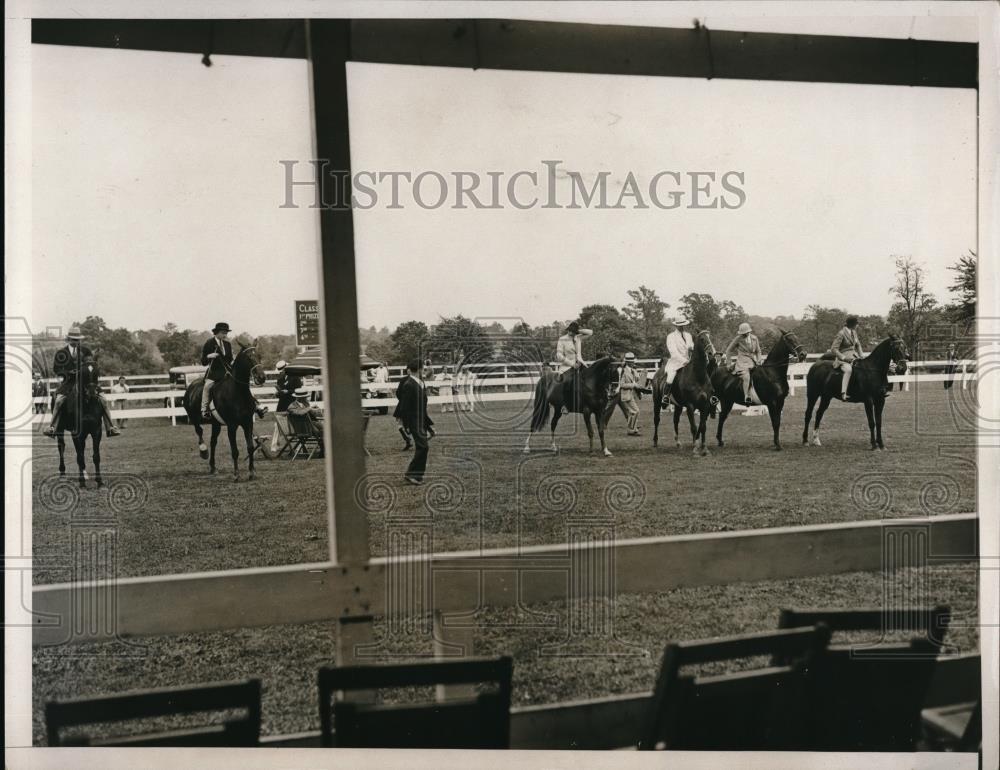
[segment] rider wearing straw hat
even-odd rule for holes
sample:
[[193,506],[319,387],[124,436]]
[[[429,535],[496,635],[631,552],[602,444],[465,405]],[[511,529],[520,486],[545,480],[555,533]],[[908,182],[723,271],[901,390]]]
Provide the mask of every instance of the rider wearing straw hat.
[[752,329],[749,323],[744,322],[739,325],[737,334],[727,348],[724,354],[724,360],[728,361],[733,354],[737,357],[733,370],[741,379],[743,387],[744,401],[748,407],[753,403],[750,394],[752,381],[751,372],[754,367],[760,365],[762,358],[762,352],[758,338],[752,333]]
[[[58,424],[66,397],[71,391],[73,385],[78,378],[83,364],[87,359],[94,359],[92,351],[81,344],[84,337],[78,326],[72,326],[66,337],[67,345],[56,352],[53,368],[56,374],[62,376],[62,381],[56,392],[54,405],[49,426],[44,432],[46,436],[55,437]],[[120,431],[112,422],[108,405],[102,393],[98,390],[97,396],[102,408],[102,417],[108,437],[120,435]]]
[[669,402],[669,395],[670,387],[678,371],[689,362],[694,348],[694,341],[692,336],[685,328],[691,324],[689,320],[684,314],[679,314],[671,320],[674,329],[667,335],[666,342],[668,357],[665,364],[666,382],[663,398],[663,406],[667,406]]

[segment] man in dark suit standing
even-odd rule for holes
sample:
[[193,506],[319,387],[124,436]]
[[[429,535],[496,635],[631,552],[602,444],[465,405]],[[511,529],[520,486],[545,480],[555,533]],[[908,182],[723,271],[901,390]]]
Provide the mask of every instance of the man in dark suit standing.
[[210,394],[213,386],[226,375],[228,369],[232,367],[234,361],[231,344],[226,338],[231,329],[227,322],[218,322],[212,330],[213,337],[204,344],[203,349],[201,363],[208,367],[204,380],[201,403],[201,409],[204,421],[212,421],[212,416],[209,410]]
[[415,447],[414,456],[408,467],[404,477],[407,482],[416,485],[422,484],[427,462],[429,447],[429,438],[434,436],[433,422],[428,413],[426,386],[421,376],[422,370],[420,359],[413,359],[408,366],[408,377],[401,383],[397,393],[398,403],[393,414],[411,434]]

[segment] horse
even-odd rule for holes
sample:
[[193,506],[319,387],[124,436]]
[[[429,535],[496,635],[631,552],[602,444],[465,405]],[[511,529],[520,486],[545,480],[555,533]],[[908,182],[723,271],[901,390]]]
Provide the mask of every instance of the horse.
[[243,429],[248,455],[248,479],[255,480],[253,422],[255,403],[250,389],[252,380],[254,385],[261,386],[265,383],[264,370],[256,354],[256,344],[247,346],[237,340],[240,348],[232,366],[227,368],[225,377],[213,386],[212,397],[215,407],[211,424],[212,429],[210,454],[204,443],[202,426],[201,399],[204,377],[195,380],[187,387],[184,398],[184,408],[198,436],[200,457],[209,459],[209,474],[216,474],[215,454],[217,441],[223,424],[227,427],[233,463],[233,482],[240,481],[238,459],[237,432],[239,428]]
[[[701,439],[700,453],[704,456],[710,454],[705,445],[706,428],[709,415],[714,412],[718,400],[715,396],[711,376],[714,369],[715,350],[710,338],[710,332],[706,328],[695,335],[694,348],[690,362],[678,370],[669,392],[674,404],[674,419],[675,445],[680,448],[679,425],[681,410],[686,409],[694,442],[692,454],[699,454],[698,440]],[[666,369],[665,364],[659,368],[653,378],[653,413],[654,423],[653,446],[658,446],[658,430],[662,405],[666,384]],[[696,428],[693,413],[696,408],[699,412],[700,422]]]
[[[790,358],[795,357],[800,363],[806,359],[806,351],[793,333],[779,329],[780,337],[769,353],[764,362],[751,370],[751,379],[753,390],[761,404],[767,406],[773,431],[773,446],[776,451],[782,450],[779,437],[783,405],[788,394],[787,371]],[[722,404],[718,415],[717,442],[719,447],[724,447],[723,434],[724,424],[734,404],[745,403],[741,378],[719,366],[712,375],[714,389]]]
[[89,357],[82,362],[79,372],[79,377],[75,379],[66,398],[56,427],[60,478],[65,476],[64,452],[65,448],[64,431],[68,431],[74,444],[79,472],[79,486],[85,489],[85,453],[87,438],[92,438],[93,460],[97,488],[103,486],[100,464],[100,446],[102,434],[103,411],[99,398],[99,377],[96,360]]
[[535,386],[532,420],[523,451],[529,454],[531,435],[542,428],[549,416],[550,408],[554,411],[551,421],[552,452],[558,451],[554,436],[564,406],[571,412],[583,413],[590,443],[590,451],[593,452],[594,436],[590,416],[595,414],[603,455],[607,457],[613,456],[605,443],[605,428],[609,402],[613,359],[609,356],[604,356],[588,366],[582,366],[578,371],[578,386],[575,396],[569,404],[564,403],[563,384],[557,380],[556,372],[549,371],[543,372]]
[[[852,363],[853,371],[847,396],[849,401],[864,403],[870,431],[871,449],[881,451],[885,449],[882,436],[882,416],[885,400],[884,384],[888,373],[890,362],[894,362],[898,373],[905,373],[909,356],[903,341],[893,333],[887,338],[879,343],[869,355]],[[816,416],[812,443],[816,446],[822,446],[819,436],[820,422],[832,398],[841,399],[842,369],[834,368],[833,353],[827,353],[811,367],[807,375],[807,403],[804,428],[802,436],[803,445],[808,445],[809,424],[816,401],[820,401]]]

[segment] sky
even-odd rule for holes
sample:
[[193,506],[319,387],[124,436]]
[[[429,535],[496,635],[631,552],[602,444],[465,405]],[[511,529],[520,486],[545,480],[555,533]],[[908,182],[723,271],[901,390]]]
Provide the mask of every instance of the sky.
[[[350,64],[348,97],[354,171],[545,172],[544,160],[557,160],[589,182],[605,170],[612,201],[630,171],[644,191],[656,172],[742,172],[746,201],[738,209],[486,210],[417,207],[404,184],[401,210],[382,205],[355,213],[359,322],[379,327],[455,314],[535,325],[573,317],[586,303],[627,304],[627,291],[644,283],[672,305],[690,290],[733,300],[755,315],[798,315],[813,302],[866,314],[887,312],[895,255],[909,255],[927,267],[930,290],[947,302],[948,266],[975,245],[975,92],[965,90],[486,71]],[[300,209],[280,208],[285,198],[283,161],[312,159],[308,70],[305,62],[217,56],[211,69],[190,55],[33,46],[33,272],[32,327],[38,329],[100,314],[111,326],[208,328],[220,319],[251,333],[293,333],[295,300],[318,295],[318,220],[307,191],[296,191]],[[947,25],[941,37],[963,36]]]

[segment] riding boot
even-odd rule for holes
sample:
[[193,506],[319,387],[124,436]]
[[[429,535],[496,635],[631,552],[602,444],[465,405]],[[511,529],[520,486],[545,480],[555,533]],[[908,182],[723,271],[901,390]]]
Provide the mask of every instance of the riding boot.
[[99,399],[102,406],[102,418],[105,428],[107,437],[111,437],[120,435],[120,430],[114,425],[110,415],[110,411],[108,405],[103,396],[99,396]]
[[56,437],[56,431],[64,404],[64,397],[57,396],[54,405],[49,425],[43,432],[45,436],[52,437]]
[[212,416],[209,408],[209,404],[211,395],[211,391],[214,385],[214,381],[206,379],[205,378],[203,386],[201,402],[201,411],[202,419],[206,421],[212,421]]

